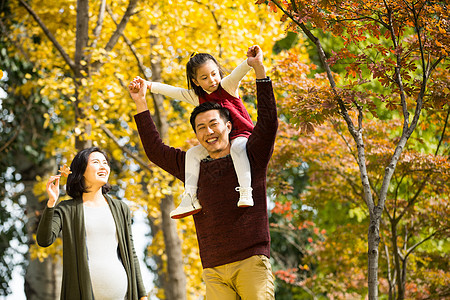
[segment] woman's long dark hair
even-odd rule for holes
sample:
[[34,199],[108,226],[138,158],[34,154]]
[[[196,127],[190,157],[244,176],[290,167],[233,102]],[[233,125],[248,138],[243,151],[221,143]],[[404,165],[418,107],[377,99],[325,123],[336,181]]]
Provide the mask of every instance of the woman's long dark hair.
[[193,81],[196,77],[197,69],[207,62],[209,60],[213,61],[218,67],[219,71],[220,77],[223,78],[225,74],[225,72],[223,68],[212,55],[205,53],[199,53],[193,52],[186,66],[186,74],[188,89],[193,89],[196,95],[200,97],[205,93],[202,87],[196,85]]
[[[79,151],[73,160],[70,166],[71,174],[68,175],[66,187],[67,194],[73,198],[78,198],[82,196],[82,194],[88,192],[85,182],[84,175],[88,162],[90,154],[94,152],[98,152],[104,155],[109,165],[109,161],[108,157],[104,151],[97,147],[91,147]],[[105,194],[109,192],[112,186],[108,183],[102,186],[102,193]]]

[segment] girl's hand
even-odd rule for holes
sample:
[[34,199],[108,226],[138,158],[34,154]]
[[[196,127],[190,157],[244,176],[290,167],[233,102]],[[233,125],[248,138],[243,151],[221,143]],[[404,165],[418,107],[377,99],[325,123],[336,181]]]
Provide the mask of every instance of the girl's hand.
[[147,88],[150,92],[151,91],[152,83],[151,81],[145,81],[147,86]]
[[[142,85],[142,83],[138,81],[140,80],[138,79],[142,79],[138,76],[136,76],[130,83],[128,87],[129,87],[130,92],[137,93],[138,93]],[[151,87],[152,83],[153,82],[144,80],[145,84],[146,83],[148,91],[149,90],[151,90]]]
[[249,47],[247,53],[248,60],[247,60],[249,65],[253,67],[254,65],[259,64],[257,65],[262,65],[263,61],[263,53],[261,49],[258,45],[254,45],[254,46]]
[[247,64],[252,67],[255,71],[256,78],[258,79],[262,79],[266,78],[265,67],[264,69],[263,60],[263,53],[261,49],[258,45],[255,45],[248,48],[247,55],[248,59],[247,60]]
[[138,113],[142,112],[148,109],[147,104],[145,98],[147,90],[147,81],[146,81],[138,76],[137,75],[130,83],[128,87],[130,94],[131,97],[134,101],[136,105]]
[[49,197],[49,200],[47,204],[48,207],[54,207],[59,197],[59,183],[61,175],[55,175],[50,177],[47,183],[46,188],[47,193]]
[[141,80],[144,80],[138,76],[136,76],[130,83],[128,87],[131,94],[132,93],[138,93],[142,85]]

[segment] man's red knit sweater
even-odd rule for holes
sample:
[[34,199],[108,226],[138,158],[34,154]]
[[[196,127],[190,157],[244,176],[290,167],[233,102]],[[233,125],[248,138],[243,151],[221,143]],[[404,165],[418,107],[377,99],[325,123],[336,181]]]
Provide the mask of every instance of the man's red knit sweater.
[[[245,259],[254,255],[264,255],[270,258],[270,238],[267,209],[266,188],[266,170],[273,150],[278,124],[276,106],[271,81],[267,79],[257,81],[257,105],[258,115],[257,122],[247,142],[247,152],[251,167],[254,207],[238,208],[239,193],[235,191],[235,187],[239,186],[233,163],[229,155],[223,158],[201,162],[197,196],[202,206],[202,210],[193,216],[195,223],[202,264],[204,268],[214,267]],[[168,146],[163,143],[148,110],[134,116],[144,149],[148,157],[151,161],[184,182],[185,168],[185,152]]]

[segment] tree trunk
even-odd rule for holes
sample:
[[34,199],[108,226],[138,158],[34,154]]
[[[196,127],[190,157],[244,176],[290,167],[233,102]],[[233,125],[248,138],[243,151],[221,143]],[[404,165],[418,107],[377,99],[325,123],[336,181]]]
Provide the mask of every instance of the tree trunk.
[[29,259],[29,264],[25,276],[25,292],[27,300],[55,300],[60,299],[60,295],[62,274],[62,266],[61,259],[57,260],[49,257],[42,262],[38,260],[33,260]]
[[[181,242],[178,236],[176,222],[170,218],[170,211],[174,209],[173,196],[169,195],[162,199],[160,204],[162,219],[162,227],[164,240],[166,249],[167,261],[167,275],[166,280],[163,280],[165,293],[167,300],[181,300],[186,299],[186,277],[184,273],[182,258]],[[167,141],[168,137],[168,126],[167,117],[163,105],[163,96],[159,94],[152,94],[155,114],[154,119],[162,140]],[[161,81],[161,60],[159,56],[150,56],[152,75],[151,81]],[[156,37],[150,36],[150,50],[157,44],[158,40]],[[150,29],[154,30],[156,26]],[[174,181],[170,184],[174,185]]]
[[[398,288],[399,290],[397,299],[401,300],[405,299],[406,283],[407,265],[407,256],[406,256],[402,259],[401,260],[402,266],[401,277],[400,275],[401,280],[398,284]],[[405,242],[406,244],[406,239]]]
[[399,299],[401,294],[404,294],[402,290],[402,286],[401,281],[402,283],[401,273],[402,275],[401,268],[401,259],[399,256],[399,252],[397,240],[398,235],[397,228],[397,224],[395,220],[393,220],[391,225],[392,243],[392,250],[394,261],[394,266],[396,273],[397,291]]
[[[62,260],[50,257],[41,262],[38,260],[32,260],[28,256],[28,264],[24,280],[24,287],[26,296],[28,300],[44,300],[59,299],[60,297],[62,270]],[[53,168],[51,164],[45,167],[41,166],[37,166],[27,162],[27,159],[22,157],[19,161],[23,162],[20,169],[18,169],[23,176],[22,182],[25,186],[24,193],[27,199],[26,212],[28,221],[26,225],[28,241],[28,244],[31,245],[35,243],[33,236],[36,232],[39,221],[39,217],[45,206],[47,201],[39,201],[33,192],[33,188],[36,183],[35,176],[44,174],[49,168]]]
[[167,300],[182,300],[186,299],[186,277],[184,273],[181,246],[181,242],[178,236],[176,222],[169,217],[170,211],[174,209],[173,200],[173,196],[169,196],[161,200],[162,225],[167,257],[167,270],[168,274],[167,279],[165,282],[165,294]]
[[378,248],[380,239],[379,234],[379,229],[380,223],[379,219],[371,220],[368,232],[368,288],[369,300],[374,300],[378,299],[378,264],[379,252]]

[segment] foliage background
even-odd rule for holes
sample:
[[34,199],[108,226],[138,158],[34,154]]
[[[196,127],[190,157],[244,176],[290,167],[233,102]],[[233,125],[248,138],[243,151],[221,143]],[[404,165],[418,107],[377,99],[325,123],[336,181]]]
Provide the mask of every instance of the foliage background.
[[[212,1],[138,1],[122,35],[112,49],[106,49],[110,38],[131,1],[89,1],[89,43],[79,64],[81,72],[77,75],[19,1],[2,1],[1,69],[9,76],[0,82],[8,97],[2,100],[0,130],[2,199],[10,199],[26,217],[18,219],[1,207],[2,224],[24,223],[36,211],[26,211],[25,196],[32,185],[34,195],[45,202],[45,181],[60,165],[70,162],[75,152],[76,140],[87,141],[106,149],[112,158],[112,182],[116,196],[136,203],[135,209],[145,209],[152,230],[146,256],[157,262],[155,288],[150,294],[164,299],[163,282],[167,264],[163,235],[160,204],[168,195],[177,199],[183,185],[147,162],[140,145],[133,119],[134,106],[125,86],[136,74],[185,88],[184,67],[192,51],[212,53],[230,71],[243,60],[248,46],[259,43],[265,54],[265,64],[274,84],[279,108],[280,128],[268,176],[270,189],[272,252],[278,299],[343,298],[363,299],[367,294],[367,242],[368,210],[361,205],[362,190],[354,146],[342,120],[337,117],[326,78],[313,44],[286,22],[270,0],[257,6],[251,1],[236,0]],[[448,295],[450,282],[448,251],[449,139],[447,126],[449,107],[449,64],[447,58],[437,71],[427,93],[429,97],[419,123],[400,160],[386,206],[387,214],[407,207],[403,218],[398,221],[385,216],[381,234],[379,275],[381,298],[389,298],[394,280],[392,253],[405,253],[411,246],[424,240],[404,263],[408,275],[406,298],[415,299]],[[379,175],[395,146],[402,120],[394,100],[369,101],[365,107],[369,110],[365,128],[368,172],[376,187],[380,180]],[[372,79],[370,70],[356,68],[339,50],[357,51],[358,47],[345,41],[337,34],[321,29],[320,16],[304,21],[313,25],[329,56],[337,59],[332,70],[340,88],[353,87],[375,93],[383,92],[383,86]],[[74,58],[76,45],[77,0],[65,1],[27,1],[69,56]],[[167,120],[167,144],[186,149],[196,143],[188,123],[190,106],[172,99],[165,99],[161,107],[149,96],[150,111],[165,113]],[[183,268],[187,278],[187,299],[195,299],[204,293],[201,277],[201,270],[192,219],[188,218],[176,222],[181,241]],[[30,245],[30,259],[49,256],[49,251],[33,246],[32,236],[25,239],[25,232],[4,226],[2,233],[2,294],[8,294],[10,244],[4,242],[16,238],[22,243]],[[242,85],[241,95],[251,115],[256,122],[253,72],[249,72]],[[101,3],[107,4],[100,34],[95,34]],[[355,75],[370,81],[364,86],[355,86]],[[366,35],[365,46],[378,43]],[[414,205],[408,208],[409,199],[414,199]],[[448,34],[448,23],[441,26]],[[400,228],[400,234],[394,234],[394,228]]]

